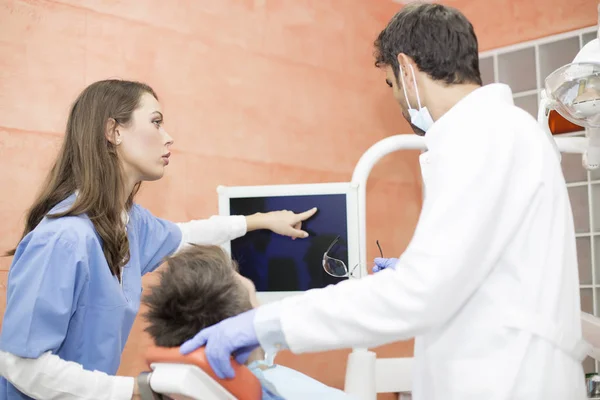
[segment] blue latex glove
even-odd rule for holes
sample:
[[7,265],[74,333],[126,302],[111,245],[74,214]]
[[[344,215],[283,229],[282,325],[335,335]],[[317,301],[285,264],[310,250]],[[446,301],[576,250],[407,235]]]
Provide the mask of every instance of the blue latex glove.
[[390,268],[395,269],[396,265],[398,261],[398,258],[375,258],[374,263],[375,261],[375,266],[371,270],[375,273],[385,269]]
[[202,330],[193,338],[185,342],[180,348],[181,354],[188,354],[201,347],[206,345],[205,352],[208,362],[217,376],[222,379],[229,378],[233,378],[235,374],[231,364],[231,355],[233,355],[236,361],[241,364],[244,364],[253,350],[259,346],[259,342],[255,331],[253,322],[257,309],[253,309],[236,316],[226,319],[214,325]]

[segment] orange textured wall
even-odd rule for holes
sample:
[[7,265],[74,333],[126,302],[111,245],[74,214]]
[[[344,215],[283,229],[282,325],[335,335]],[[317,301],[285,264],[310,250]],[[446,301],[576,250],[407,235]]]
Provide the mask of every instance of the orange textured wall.
[[598,0],[487,0],[483,1],[463,0],[446,0],[441,3],[460,9],[472,22],[479,40],[480,50],[484,51],[557,34],[595,25],[598,21]]
[[[347,0],[342,3],[336,0],[204,0],[200,1],[18,0],[0,0],[0,185],[5,190],[0,199],[0,251],[13,247],[21,230],[24,212],[40,185],[61,140],[69,105],[84,86],[98,79],[117,77],[146,81],[156,89],[164,106],[167,127],[175,139],[172,161],[165,179],[144,186],[138,201],[159,216],[177,221],[208,216],[217,212],[216,186],[347,181],[360,155],[372,144],[387,135],[409,131],[379,72],[372,67],[372,41],[399,6],[388,1]],[[463,10],[474,21],[482,50],[595,24],[595,9],[589,11],[590,0],[474,1],[458,0],[446,2]],[[377,254],[375,239],[379,239],[386,256],[399,255],[409,242],[422,203],[417,153],[391,155],[374,168],[368,191],[369,259]],[[347,350],[298,356],[283,353],[277,361],[298,369],[330,385],[342,388]],[[120,374],[137,374],[143,367],[141,355],[148,340],[138,319],[123,356]],[[411,356],[411,343],[399,343],[376,349],[381,356]],[[5,291],[9,259],[0,258],[0,291]],[[0,313],[4,310],[5,294],[0,293]]]

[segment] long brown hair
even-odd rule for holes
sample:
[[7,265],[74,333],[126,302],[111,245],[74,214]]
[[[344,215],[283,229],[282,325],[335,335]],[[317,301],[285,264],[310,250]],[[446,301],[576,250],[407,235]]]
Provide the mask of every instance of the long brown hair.
[[[62,147],[54,164],[43,185],[40,193],[28,211],[24,230],[21,240],[39,224],[44,217],[55,218],[85,214],[89,217],[101,239],[104,254],[112,274],[119,277],[120,268],[129,261],[129,246],[125,222],[122,218],[123,211],[131,208],[135,196],[141,183],[137,184],[124,205],[121,199],[125,198],[124,187],[124,178],[115,145],[108,140],[106,134],[108,123],[111,118],[121,125],[131,123],[132,113],[138,107],[142,94],[149,93],[157,98],[154,90],[144,83],[121,80],[105,80],[91,84],[79,96],[71,108]],[[68,210],[48,216],[49,211],[60,202],[78,190],[78,194],[74,203]],[[16,249],[12,249],[7,255],[14,255]]]

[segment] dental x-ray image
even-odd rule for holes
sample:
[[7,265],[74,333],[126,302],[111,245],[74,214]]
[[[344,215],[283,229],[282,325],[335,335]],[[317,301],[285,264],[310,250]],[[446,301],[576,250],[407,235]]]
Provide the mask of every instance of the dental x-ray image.
[[230,198],[230,215],[248,215],[258,212],[268,212],[278,210],[288,210],[300,213],[316,206],[319,211],[310,219],[303,224],[302,229],[309,233],[309,238],[293,240],[265,230],[250,232],[246,235],[231,242],[232,258],[238,262],[241,274],[252,280],[259,292],[303,291],[314,288],[321,288],[346,278],[337,278],[329,275],[323,270],[322,261],[324,253],[337,236],[341,236],[338,242],[328,254],[348,263],[347,234],[346,194],[329,194],[327,195],[305,195],[239,198]]

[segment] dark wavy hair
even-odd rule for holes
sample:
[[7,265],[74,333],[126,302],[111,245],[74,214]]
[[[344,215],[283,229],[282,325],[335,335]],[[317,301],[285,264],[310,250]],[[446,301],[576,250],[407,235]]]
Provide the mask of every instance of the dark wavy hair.
[[472,25],[464,15],[456,9],[438,4],[412,3],[403,7],[391,20],[375,41],[375,63],[376,67],[391,66],[396,78],[399,78],[399,65],[397,57],[401,52],[413,60],[420,70],[428,74],[432,79],[445,82],[447,84],[462,84],[469,83],[482,85],[479,66],[478,42]]
[[166,260],[168,265],[160,272],[159,283],[152,288],[149,294],[142,297],[149,310],[143,315],[149,324],[144,330],[149,333],[157,346],[168,347],[177,347],[206,327],[213,325],[225,319],[252,309],[248,292],[236,275],[237,265],[224,251],[221,247],[189,245],[189,247]]

